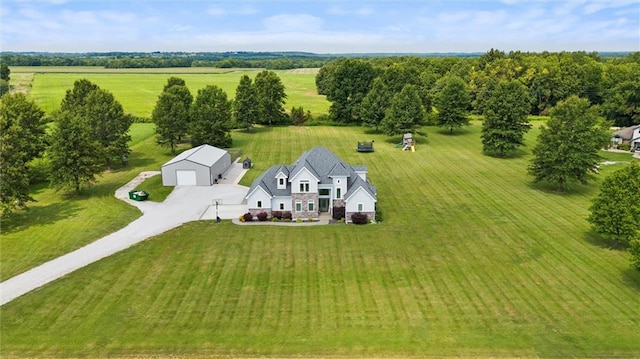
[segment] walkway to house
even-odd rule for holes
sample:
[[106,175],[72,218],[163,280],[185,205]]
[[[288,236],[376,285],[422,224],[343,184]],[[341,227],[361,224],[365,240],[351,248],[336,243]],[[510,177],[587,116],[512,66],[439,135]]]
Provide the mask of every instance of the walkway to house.
[[0,306],[83,267],[130,247],[146,239],[160,234],[188,222],[203,219],[217,201],[223,204],[218,206],[218,215],[223,219],[237,218],[246,211],[246,205],[241,205],[249,188],[237,184],[246,171],[242,169],[242,164],[236,162],[225,172],[222,184],[211,186],[177,186],[163,203],[147,201],[139,202],[128,199],[128,192],[147,178],[160,172],[144,172],[115,192],[116,197],[140,209],[144,214],[122,229],[74,251],[52,260],[0,283]]

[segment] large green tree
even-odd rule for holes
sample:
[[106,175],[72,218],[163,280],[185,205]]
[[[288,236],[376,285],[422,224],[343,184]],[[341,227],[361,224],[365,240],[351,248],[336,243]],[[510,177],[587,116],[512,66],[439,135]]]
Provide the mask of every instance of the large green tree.
[[122,106],[109,91],[104,90],[84,78],[75,82],[73,88],[67,91],[65,97],[62,101],[60,111],[69,112],[86,122],[91,130],[90,137],[100,144],[100,152],[96,155],[101,158],[104,165],[110,168],[114,162],[124,161],[131,151],[128,145],[130,139],[129,130],[132,123],[132,117],[125,114]]
[[90,93],[99,89],[100,87],[86,79],[81,79],[75,81],[72,89],[67,90],[64,98],[61,103],[60,111],[69,111],[76,114],[82,114],[84,111],[87,99]]
[[259,115],[258,98],[256,89],[250,77],[246,75],[243,75],[236,89],[235,99],[233,103],[233,117],[238,128],[243,128],[249,130],[257,120]]
[[550,118],[545,126],[541,127],[537,143],[533,151],[534,156],[529,167],[529,172],[534,178],[534,182],[546,181],[556,185],[558,193],[563,191],[570,182],[574,181],[585,184],[590,180],[597,171],[597,166],[601,158],[598,154],[599,150],[609,142],[608,124],[598,115],[598,110],[590,105],[588,100],[571,95],[567,100],[559,102],[557,106],[550,111]]
[[230,134],[231,122],[231,105],[227,98],[226,94],[220,87],[213,85],[209,85],[199,90],[195,100],[191,107],[191,119],[190,126],[191,142],[194,147],[204,144],[207,144],[218,147],[230,147],[232,142]]
[[484,153],[494,156],[503,157],[513,154],[518,147],[524,145],[524,134],[529,130],[531,126],[528,122],[527,117],[531,107],[530,97],[526,87],[516,80],[501,81],[492,92],[485,104],[484,114],[485,118],[482,125],[482,140]]
[[410,132],[414,132],[424,119],[425,114],[417,86],[409,84],[404,86],[400,92],[394,96],[382,122],[383,131],[388,135],[395,135]]
[[635,162],[613,173],[605,178],[601,185],[599,194],[594,200],[590,209],[591,213],[588,219],[595,231],[608,240],[627,245],[631,245],[631,240],[637,236],[640,232],[640,165]]
[[616,84],[613,88],[608,91],[602,106],[603,113],[608,119],[613,121],[615,126],[625,127],[640,123],[640,70],[635,77],[637,78]]
[[361,108],[362,122],[365,126],[372,127],[377,131],[382,122],[385,117],[385,114],[390,105],[394,95],[386,85],[382,78],[378,77],[373,82],[371,89],[363,99]]
[[2,215],[7,214],[18,208],[25,208],[27,202],[32,200],[29,194],[29,179],[28,162],[39,156],[45,150],[45,132],[46,126],[44,113],[34,102],[27,99],[25,95],[20,93],[11,95],[7,94],[0,101],[0,200]]
[[262,124],[273,125],[288,123],[289,118],[286,114],[284,108],[284,104],[287,97],[283,83],[276,73],[272,71],[265,70],[256,75],[254,83],[257,94],[259,115],[258,122]]
[[455,129],[469,124],[467,109],[470,103],[470,96],[466,85],[463,79],[454,75],[448,75],[437,81],[435,86],[434,103],[438,111],[436,119],[439,126],[449,129],[450,134]]
[[51,134],[51,144],[48,149],[48,156],[51,161],[51,185],[58,190],[72,190],[79,194],[83,188],[95,182],[97,176],[101,171],[101,160],[99,156],[101,149],[99,143],[92,138],[92,130],[87,122],[79,115],[70,111],[60,111],[55,115],[56,125]]
[[129,134],[129,130],[132,123],[132,117],[124,114],[123,108],[119,102],[115,100],[114,96],[106,90],[99,89],[90,93],[87,98],[84,111],[83,120],[87,121],[91,129],[91,137],[98,142],[101,148],[100,155],[104,164],[110,168],[113,163],[119,161],[125,162],[131,151],[128,144],[131,138]]
[[364,98],[369,91],[376,74],[371,64],[362,60],[352,59],[342,59],[333,64],[333,72],[329,75],[325,90],[327,100],[331,102],[329,113],[331,119],[336,122],[345,124],[360,123],[361,119],[361,104]]
[[152,113],[152,119],[156,126],[155,130],[158,144],[167,146],[171,149],[171,153],[175,154],[175,150],[177,145],[181,139],[188,131],[190,119],[190,110],[192,99],[190,92],[185,86],[179,85],[175,85],[168,88],[160,94]]

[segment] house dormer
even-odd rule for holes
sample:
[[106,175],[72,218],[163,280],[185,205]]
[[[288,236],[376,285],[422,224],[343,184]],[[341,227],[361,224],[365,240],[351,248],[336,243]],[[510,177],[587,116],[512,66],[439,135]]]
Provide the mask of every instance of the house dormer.
[[288,172],[284,166],[280,168],[275,177],[276,179],[276,183],[277,189],[285,189],[287,188]]

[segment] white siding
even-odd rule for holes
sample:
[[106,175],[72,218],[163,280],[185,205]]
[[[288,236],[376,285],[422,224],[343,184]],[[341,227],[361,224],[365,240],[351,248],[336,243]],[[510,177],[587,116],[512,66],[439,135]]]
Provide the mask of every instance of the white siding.
[[309,182],[309,192],[304,193],[318,193],[318,183],[316,178],[304,167],[297,175],[291,179],[292,183],[291,193],[300,193],[300,182],[305,180]]
[[257,201],[262,201],[262,209],[266,208],[268,209],[271,203],[271,199],[269,195],[260,188],[257,188],[247,199],[247,209],[254,209],[258,208],[257,205]]
[[[274,211],[291,211],[292,209],[292,202],[291,197],[274,197],[271,201],[272,205],[271,209]],[[280,203],[284,203],[284,209],[280,209]]]
[[362,212],[375,212],[375,202],[365,190],[360,187],[355,193],[351,195],[348,200],[345,204],[346,212],[358,212],[358,204],[363,204]]

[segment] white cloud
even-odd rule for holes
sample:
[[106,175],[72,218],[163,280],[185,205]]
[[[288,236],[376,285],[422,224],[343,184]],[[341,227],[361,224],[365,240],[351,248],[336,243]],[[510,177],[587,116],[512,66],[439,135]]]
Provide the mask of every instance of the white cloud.
[[439,13],[436,17],[437,21],[445,23],[458,23],[466,20],[470,18],[471,14],[469,11],[461,11],[459,12],[451,12]]
[[258,9],[254,7],[245,4],[245,5],[233,7],[232,9],[227,9],[220,6],[212,5],[207,8],[206,13],[215,17],[218,17],[232,15],[252,15],[258,13]]
[[356,9],[347,9],[341,5],[333,5],[326,10],[326,13],[330,15],[341,16],[348,16],[353,15],[363,17],[369,16],[375,13],[375,11],[372,7],[368,6],[363,6]]
[[281,32],[295,31],[308,32],[318,30],[322,25],[323,21],[319,18],[306,14],[281,14],[266,18],[263,22],[266,29],[270,31]]
[[68,23],[77,24],[81,24],[90,25],[98,23],[97,15],[92,11],[75,11],[65,10],[61,12],[61,19]]

